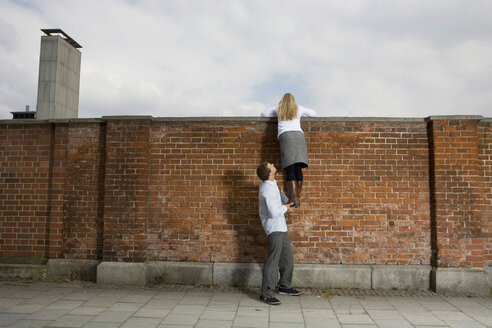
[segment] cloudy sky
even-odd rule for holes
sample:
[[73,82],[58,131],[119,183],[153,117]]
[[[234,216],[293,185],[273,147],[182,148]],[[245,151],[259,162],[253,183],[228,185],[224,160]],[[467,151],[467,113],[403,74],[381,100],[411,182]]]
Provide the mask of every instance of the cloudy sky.
[[11,118],[10,111],[24,110],[25,105],[36,107],[41,28],[61,28],[82,46],[82,54],[79,117],[96,117],[116,115],[151,115],[155,117],[190,116],[257,116],[264,108],[275,106],[285,92],[293,92],[298,103],[317,111],[320,117],[351,116],[426,117],[432,115],[480,115],[492,118],[492,0],[243,0],[63,0],[0,0],[0,119]]

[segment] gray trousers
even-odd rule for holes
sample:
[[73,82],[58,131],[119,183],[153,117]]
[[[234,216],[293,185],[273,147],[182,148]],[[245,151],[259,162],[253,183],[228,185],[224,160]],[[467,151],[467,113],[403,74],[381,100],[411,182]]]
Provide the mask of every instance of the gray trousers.
[[280,274],[280,280],[278,280],[278,286],[283,287],[290,288],[293,275],[294,262],[289,235],[288,232],[273,232],[268,237],[268,244],[267,248],[268,252],[268,257],[263,267],[262,288],[261,294],[265,297],[269,298],[274,297],[275,289],[277,282],[278,271]]

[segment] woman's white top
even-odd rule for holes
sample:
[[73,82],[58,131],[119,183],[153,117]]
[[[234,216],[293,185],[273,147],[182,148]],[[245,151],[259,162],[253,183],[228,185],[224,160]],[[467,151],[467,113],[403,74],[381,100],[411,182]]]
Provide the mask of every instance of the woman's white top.
[[[288,121],[284,121],[278,120],[278,136],[285,132],[290,131],[298,131],[303,132],[301,128],[300,121],[300,117],[315,117],[318,115],[315,111],[298,105],[298,113],[297,117],[292,120]],[[278,117],[278,107],[274,107],[264,110],[261,114],[262,117]]]

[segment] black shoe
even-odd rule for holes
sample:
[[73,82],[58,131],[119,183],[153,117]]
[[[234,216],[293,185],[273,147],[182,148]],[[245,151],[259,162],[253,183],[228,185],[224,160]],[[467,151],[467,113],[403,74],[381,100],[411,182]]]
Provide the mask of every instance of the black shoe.
[[270,298],[267,298],[262,295],[260,295],[260,300],[265,303],[271,305],[279,305],[282,303],[279,300],[274,297]]
[[301,294],[300,292],[292,288],[279,287],[279,294],[283,295],[298,296]]

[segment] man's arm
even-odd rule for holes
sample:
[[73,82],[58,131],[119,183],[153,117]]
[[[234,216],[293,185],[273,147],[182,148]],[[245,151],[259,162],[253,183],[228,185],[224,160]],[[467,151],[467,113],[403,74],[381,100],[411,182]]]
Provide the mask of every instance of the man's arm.
[[288,202],[288,197],[282,192],[280,192],[281,198],[282,203],[287,204]]
[[270,189],[266,191],[264,195],[266,203],[267,208],[270,213],[271,217],[275,217],[279,216],[283,214],[289,210],[290,205],[282,205],[282,204],[278,199],[278,197],[276,193],[278,191],[271,189]]

